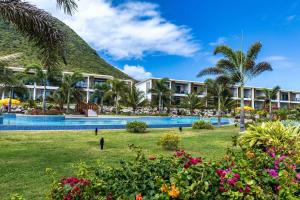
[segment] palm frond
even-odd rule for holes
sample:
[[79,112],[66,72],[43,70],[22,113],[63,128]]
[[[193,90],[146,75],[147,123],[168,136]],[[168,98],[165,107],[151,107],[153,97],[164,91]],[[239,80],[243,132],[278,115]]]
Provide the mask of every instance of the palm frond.
[[74,11],[78,10],[77,9],[77,5],[75,1],[73,0],[57,0],[57,4],[59,8],[63,8],[64,12],[70,15],[73,15]]
[[259,63],[253,67],[253,69],[251,71],[251,76],[256,76],[266,71],[273,71],[272,67],[271,66],[268,62],[261,62]]
[[217,75],[225,73],[224,69],[216,67],[209,67],[204,69],[198,73],[197,77],[202,77],[208,75]]
[[222,54],[227,58],[231,60],[235,60],[234,61],[236,60],[236,55],[233,49],[225,45],[219,45],[221,46],[217,46],[214,51],[214,55],[221,54]]
[[0,18],[9,23],[13,25],[18,31],[24,35],[40,49],[40,53],[42,60],[43,66],[48,67],[57,64],[60,55],[64,55],[64,34],[57,26],[53,17],[46,12],[26,2],[18,0],[2,0],[0,3]]
[[257,43],[252,44],[248,51],[247,52],[247,59],[250,60],[255,60],[257,57],[262,47],[262,44],[259,42],[255,42]]

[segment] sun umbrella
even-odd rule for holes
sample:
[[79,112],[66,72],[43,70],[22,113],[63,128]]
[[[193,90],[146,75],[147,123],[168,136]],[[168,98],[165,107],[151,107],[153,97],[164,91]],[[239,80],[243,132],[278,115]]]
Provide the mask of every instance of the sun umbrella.
[[[7,106],[8,106],[10,99],[8,98],[4,98],[6,99],[1,99],[0,102],[0,104]],[[15,99],[11,99],[11,104],[14,105],[19,105],[21,102],[19,100]]]
[[[247,111],[252,111],[255,109],[252,107],[248,106],[244,106],[244,110]],[[240,111],[241,109],[241,107],[237,107],[236,110]]]

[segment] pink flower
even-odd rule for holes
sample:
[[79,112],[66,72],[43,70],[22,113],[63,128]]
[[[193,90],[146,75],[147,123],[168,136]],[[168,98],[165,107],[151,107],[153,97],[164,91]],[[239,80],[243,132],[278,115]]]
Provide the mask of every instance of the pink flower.
[[280,190],[281,188],[281,186],[279,184],[277,187],[276,185],[276,190]]
[[274,169],[267,169],[267,173],[268,172],[270,176],[275,177],[279,176],[278,175],[277,171]]
[[245,188],[245,193],[249,193],[251,190],[251,188],[247,185]]
[[228,178],[227,182],[229,185],[234,186],[235,186],[238,180],[236,180],[238,179],[234,177],[229,179]]
[[300,179],[300,173],[298,173],[297,175],[296,173],[296,177],[299,181]]
[[244,191],[241,187],[238,191],[238,192],[243,193]]
[[240,175],[237,173],[235,173],[234,176],[238,181],[240,179]]
[[175,156],[177,157],[181,157],[181,156],[185,155],[185,151],[183,150],[179,150],[175,152]]
[[202,161],[202,158],[189,158],[189,162],[190,164],[195,165]]
[[283,155],[280,155],[279,161],[283,161],[285,159],[285,155],[281,154]]
[[191,166],[189,162],[185,164],[184,167],[186,169],[187,169]]

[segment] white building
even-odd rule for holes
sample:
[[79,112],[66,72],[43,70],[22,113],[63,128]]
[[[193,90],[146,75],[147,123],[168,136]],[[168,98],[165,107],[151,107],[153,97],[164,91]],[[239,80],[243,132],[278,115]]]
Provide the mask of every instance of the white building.
[[[207,93],[205,83],[201,82],[194,81],[180,80],[170,79],[168,84],[169,88],[173,91],[173,96],[176,103],[180,102],[183,97],[190,93],[195,93],[199,95],[199,97],[204,97]],[[296,107],[300,105],[300,91],[285,90],[281,90],[278,92],[277,99],[272,101],[274,106],[274,104],[279,108],[292,108]],[[252,87],[246,86],[244,89],[245,101],[245,105],[247,105],[259,109],[263,108],[264,100],[260,97],[264,97],[263,90],[265,88],[256,87]],[[155,81],[160,79],[158,78],[149,78],[144,80],[137,83],[136,86],[139,90],[144,92],[146,98],[150,101],[153,99],[154,94],[148,91],[155,86]],[[234,100],[240,100],[240,88],[237,86],[233,86],[229,89],[231,89]]]
[[[114,79],[114,77],[109,75],[92,74],[86,73],[82,73],[83,77],[84,75],[84,80],[77,83],[75,87],[81,88],[84,92],[84,101],[88,102],[90,98],[94,91],[92,87],[96,84],[100,84],[106,82],[107,80]],[[38,85],[35,83],[29,82],[25,83],[25,84],[29,91],[29,96],[28,98],[35,100],[41,98],[43,94],[44,88],[44,86]],[[58,89],[60,87],[53,85],[47,85],[46,88],[46,96],[47,96],[51,95],[54,91]],[[8,67],[16,73],[24,72],[26,68],[18,67]],[[1,97],[2,99],[8,97],[8,94],[3,91],[2,92]],[[125,83],[132,84],[132,80],[124,80]],[[72,74],[72,72],[65,72],[67,71],[63,72],[63,75],[68,74]]]

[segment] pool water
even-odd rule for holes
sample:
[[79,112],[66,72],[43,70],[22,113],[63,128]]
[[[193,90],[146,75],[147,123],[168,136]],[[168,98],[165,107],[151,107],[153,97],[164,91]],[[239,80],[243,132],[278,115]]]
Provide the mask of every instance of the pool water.
[[[135,120],[146,122],[151,128],[176,127],[182,126],[186,127],[191,126],[195,121],[202,120],[209,122],[213,124],[217,124],[217,118],[186,117],[123,117],[113,118],[115,117],[107,118],[64,118],[64,116],[24,116],[14,116],[4,117],[3,125],[0,125],[0,131],[2,126],[2,130],[15,129],[28,129],[32,128],[32,130],[47,129],[63,129],[91,129],[96,127],[109,129],[110,128],[125,128],[126,123]],[[232,120],[227,118],[222,118],[221,121],[222,124],[230,124]]]

